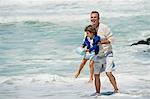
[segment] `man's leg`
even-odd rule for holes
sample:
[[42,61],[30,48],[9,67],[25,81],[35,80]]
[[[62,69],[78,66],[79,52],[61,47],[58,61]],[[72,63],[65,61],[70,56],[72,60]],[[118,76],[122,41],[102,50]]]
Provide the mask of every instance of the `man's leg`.
[[76,78],[80,75],[80,73],[87,61],[87,59],[83,59],[80,65],[79,69],[75,75],[75,79]]
[[96,93],[100,93],[101,82],[100,79],[100,74],[94,74],[95,80],[95,85]]
[[119,92],[117,85],[116,80],[113,74],[112,73],[113,69],[114,70],[115,65],[113,59],[113,53],[109,54],[106,58],[106,67],[105,72],[106,70],[106,75],[107,75],[114,89],[114,92],[117,93]]
[[106,74],[108,77],[114,89],[114,92],[117,93],[119,92],[117,85],[116,80],[112,73],[113,72],[106,72]]

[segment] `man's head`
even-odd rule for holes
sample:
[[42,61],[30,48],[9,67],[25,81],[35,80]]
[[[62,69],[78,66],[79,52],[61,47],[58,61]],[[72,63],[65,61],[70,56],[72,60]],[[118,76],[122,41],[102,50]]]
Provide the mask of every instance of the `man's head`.
[[96,29],[99,25],[100,16],[98,11],[92,11],[90,15],[91,25],[93,25]]
[[95,28],[91,25],[89,25],[85,28],[84,32],[85,31],[88,37],[93,38],[93,36],[97,34],[97,32]]

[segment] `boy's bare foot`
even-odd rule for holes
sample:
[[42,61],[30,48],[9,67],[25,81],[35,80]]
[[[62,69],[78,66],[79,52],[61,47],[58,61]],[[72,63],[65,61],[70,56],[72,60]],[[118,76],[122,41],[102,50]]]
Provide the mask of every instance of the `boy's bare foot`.
[[77,78],[80,74],[80,72],[78,72],[75,74],[75,78]]
[[89,83],[93,83],[93,79],[91,79],[87,82]]

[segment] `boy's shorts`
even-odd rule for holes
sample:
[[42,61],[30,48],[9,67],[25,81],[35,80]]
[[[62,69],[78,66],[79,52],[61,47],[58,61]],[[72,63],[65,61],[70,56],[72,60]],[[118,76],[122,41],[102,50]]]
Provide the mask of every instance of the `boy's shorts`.
[[95,61],[96,57],[95,52],[90,52],[92,53],[87,52],[84,56],[84,59],[91,60]]

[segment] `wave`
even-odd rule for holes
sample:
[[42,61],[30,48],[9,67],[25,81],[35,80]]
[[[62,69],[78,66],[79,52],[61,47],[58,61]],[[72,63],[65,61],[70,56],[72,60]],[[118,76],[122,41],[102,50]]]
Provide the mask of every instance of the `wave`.
[[[71,15],[65,14],[67,15],[63,14],[59,15],[60,14],[50,15],[33,15],[35,14],[31,15],[17,15],[19,16],[15,15],[17,16],[12,15],[8,16],[0,16],[0,23],[6,23],[17,22],[30,21],[45,22],[59,23],[66,22],[76,22],[85,21],[89,20],[89,18],[88,14],[82,14],[78,13],[80,14],[69,14]],[[137,14],[133,13],[128,14],[109,12],[108,14],[107,12],[103,14],[104,18],[108,18],[111,19],[111,18],[130,17],[130,18],[133,17],[133,18],[139,16],[150,16],[150,14],[144,13],[146,14],[140,13],[135,13]],[[109,16],[110,15],[112,16]]]
[[33,16],[35,15],[30,16],[26,15],[28,16],[12,16],[4,17],[0,16],[0,23],[18,22],[29,21],[45,22],[59,23],[63,22],[67,22],[80,21],[84,19],[86,19],[89,17],[86,15],[63,15],[59,16],[57,15],[53,15],[47,16],[49,15],[41,16],[40,15],[38,16],[39,15]]
[[32,6],[38,5],[42,5],[54,3],[55,4],[59,3],[63,3],[65,1],[73,1],[71,0],[11,0],[7,1],[5,0],[1,0],[0,3],[0,7],[8,6],[19,5]]
[[[59,75],[55,74],[26,74],[28,75],[12,76],[0,76],[1,79],[0,84],[5,85],[11,85],[16,84],[21,85],[25,84],[40,83],[38,84],[55,83],[61,84],[70,83],[76,83],[88,81],[88,76],[84,76],[77,78],[77,79],[71,76],[70,77],[68,76]],[[143,77],[143,75],[139,76],[141,75],[134,75],[130,76],[132,75],[125,73],[121,73],[123,74],[118,74],[116,75],[115,73],[115,75],[118,80],[118,81],[120,84],[124,84],[125,82],[132,83],[141,82],[143,81],[150,82],[150,80],[146,77],[149,76],[149,74],[146,74],[148,75]],[[104,83],[107,78],[105,74],[103,74],[101,75],[102,83],[103,81]],[[120,79],[123,78],[124,78],[124,80]],[[128,81],[132,81],[133,82],[128,82]]]
[[[58,4],[66,2],[68,3],[75,2],[83,2],[81,3],[93,2],[93,0],[87,0],[89,1],[85,0],[80,1],[82,0],[74,0],[76,1],[72,0],[8,0],[10,1],[4,0],[0,0],[0,7],[5,6],[20,5],[33,6],[37,5],[52,4],[53,3],[54,4]],[[95,0],[95,2],[132,2],[130,1],[135,2],[141,2],[144,0],[133,0],[135,1],[131,0],[124,0],[126,1],[122,0],[112,0],[114,1],[106,0]]]
[[[8,1],[4,0],[0,0],[0,7],[1,11],[0,16],[0,23],[16,22],[27,21],[39,21],[46,22],[50,21],[55,22],[66,22],[79,21],[88,20],[89,16],[88,16],[91,10],[95,9],[101,12],[102,12],[103,16],[107,18],[111,18],[130,17],[144,15],[145,17],[145,15],[149,16],[150,14],[148,14],[148,10],[144,10],[144,12],[138,12],[137,9],[142,9],[141,6],[135,6],[133,9],[133,5],[138,5],[138,3],[141,3],[147,0],[133,0],[135,1],[129,0],[125,0],[127,1],[121,0],[112,0],[114,1],[106,0],[95,0],[95,2],[92,1],[94,0],[74,0],[49,0],[10,0]],[[110,9],[108,6],[107,8],[108,5],[114,9]],[[133,10],[128,10],[131,8]],[[122,7],[119,6],[121,5]]]
[[13,76],[9,77],[3,76],[0,77],[1,79],[0,84],[7,85],[15,85],[13,84],[17,85],[15,84],[19,85],[28,84],[26,85],[30,84],[35,83],[43,84],[50,83],[48,84],[53,83],[67,83],[75,81],[72,79],[74,78],[65,77],[57,75],[43,74],[32,74],[34,75],[30,74],[32,75],[17,76]]

